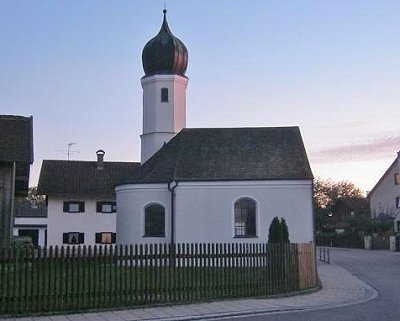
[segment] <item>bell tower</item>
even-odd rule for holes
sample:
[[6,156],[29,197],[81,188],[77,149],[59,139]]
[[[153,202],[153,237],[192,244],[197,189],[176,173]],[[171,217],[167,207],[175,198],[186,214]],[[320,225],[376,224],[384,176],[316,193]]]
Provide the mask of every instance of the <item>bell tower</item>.
[[166,18],[166,10],[164,9],[164,16],[162,25],[159,33],[146,44],[142,53],[142,61],[145,74],[141,79],[141,83],[143,91],[143,129],[141,137],[141,163],[143,164],[167,142],[177,134],[181,130],[186,127],[186,91],[188,79],[185,75],[188,62],[188,52],[183,42],[173,35],[169,28]]

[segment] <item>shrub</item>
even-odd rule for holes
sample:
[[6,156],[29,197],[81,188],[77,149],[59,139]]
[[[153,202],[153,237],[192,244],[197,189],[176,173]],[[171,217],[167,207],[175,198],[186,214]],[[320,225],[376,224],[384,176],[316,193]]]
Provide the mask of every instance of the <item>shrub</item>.
[[271,223],[269,228],[268,243],[289,243],[289,234],[288,227],[284,218],[279,219],[278,217],[274,217]]

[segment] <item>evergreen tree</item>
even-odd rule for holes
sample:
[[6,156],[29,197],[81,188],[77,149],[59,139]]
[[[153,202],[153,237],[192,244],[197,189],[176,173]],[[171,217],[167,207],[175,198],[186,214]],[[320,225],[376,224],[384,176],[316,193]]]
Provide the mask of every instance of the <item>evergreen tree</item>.
[[282,233],[281,224],[278,217],[274,217],[271,223],[269,228],[268,243],[280,243],[282,238]]
[[279,219],[278,217],[274,217],[271,223],[269,228],[268,243],[289,243],[289,232],[287,224],[285,219],[283,218]]
[[282,239],[281,242],[284,243],[290,243],[289,238],[289,233],[287,224],[285,219],[283,218],[282,217],[280,222],[281,228]]

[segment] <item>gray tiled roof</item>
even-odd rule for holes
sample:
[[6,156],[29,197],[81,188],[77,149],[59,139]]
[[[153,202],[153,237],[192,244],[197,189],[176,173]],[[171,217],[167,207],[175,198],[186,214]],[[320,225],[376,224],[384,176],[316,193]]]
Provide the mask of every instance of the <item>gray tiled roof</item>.
[[33,150],[32,117],[27,117],[8,115],[0,115],[0,161],[7,162],[22,162],[32,164],[33,162]]
[[130,183],[148,183],[167,182],[172,180],[189,181],[238,180],[289,180],[312,179],[313,177],[303,143],[299,127],[267,127],[265,128],[214,128],[184,129],[139,168],[132,177]]
[[96,161],[74,161],[52,160],[43,160],[38,186],[38,193],[45,195],[56,196],[102,196],[109,197],[113,195],[115,186],[133,178],[133,173],[140,165],[139,163],[129,162],[104,162],[103,169],[98,170]]

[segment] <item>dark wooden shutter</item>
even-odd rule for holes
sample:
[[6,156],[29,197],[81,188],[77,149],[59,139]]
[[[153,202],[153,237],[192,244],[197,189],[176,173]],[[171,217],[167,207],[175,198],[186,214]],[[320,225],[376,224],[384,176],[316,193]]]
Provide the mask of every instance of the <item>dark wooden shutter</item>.
[[95,243],[101,243],[102,233],[95,233]]
[[85,212],[85,203],[83,202],[79,202],[79,212]]
[[96,202],[96,212],[102,212],[102,204],[104,203],[100,202]]
[[63,244],[68,244],[68,239],[69,233],[63,233]]
[[65,202],[64,200],[63,205],[63,212],[69,212],[69,202]]
[[81,244],[85,243],[84,242],[84,233],[79,233],[78,243]]
[[116,233],[111,233],[111,243],[114,243],[112,244],[116,243]]

